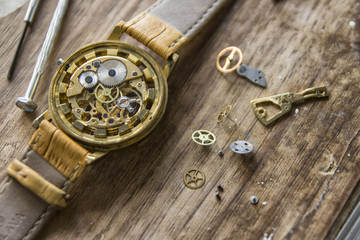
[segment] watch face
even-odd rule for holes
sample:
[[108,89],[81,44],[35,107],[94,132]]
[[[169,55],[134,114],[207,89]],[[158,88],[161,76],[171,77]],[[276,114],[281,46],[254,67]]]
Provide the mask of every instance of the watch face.
[[167,85],[163,71],[157,62],[148,54],[142,50],[130,45],[113,41],[106,41],[89,45],[82,48],[65,60],[57,71],[50,85],[49,104],[49,111],[56,125],[68,135],[86,147],[91,149],[104,151],[124,147],[138,141],[147,135],[158,123],[166,107],[167,95]]

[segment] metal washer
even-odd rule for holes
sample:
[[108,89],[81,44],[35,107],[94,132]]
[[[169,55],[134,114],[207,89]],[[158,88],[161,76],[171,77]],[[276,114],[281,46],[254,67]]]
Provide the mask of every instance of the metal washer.
[[238,154],[247,154],[251,152],[252,152],[253,148],[254,148],[252,144],[250,142],[244,141],[236,141],[232,143],[231,142],[230,148],[232,151]]

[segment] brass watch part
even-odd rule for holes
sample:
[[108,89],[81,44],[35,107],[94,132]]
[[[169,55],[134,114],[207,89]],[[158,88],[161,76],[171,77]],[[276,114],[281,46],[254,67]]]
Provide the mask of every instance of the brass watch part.
[[231,113],[232,109],[232,105],[229,105],[225,107],[224,110],[221,111],[218,115],[216,120],[218,123],[221,122]]
[[[218,54],[216,63],[217,69],[221,72],[225,73],[229,73],[235,71],[241,64],[243,59],[243,55],[240,49],[236,47],[231,46],[224,49]],[[222,58],[226,57],[225,62],[223,67],[220,62]],[[237,60],[237,61],[234,65],[233,60],[234,60],[236,55],[238,55]]]
[[[64,132],[84,146],[93,151],[107,151],[127,146],[145,137],[158,123],[165,110],[167,98],[167,89],[166,76],[172,69],[177,59],[177,55],[173,55],[166,67],[166,73],[152,57],[144,51],[130,45],[113,41],[105,41],[85,46],[70,56],[58,69],[51,83],[49,98],[49,113],[55,124]],[[106,61],[118,61],[125,66],[125,70],[113,71],[108,73],[110,77],[120,73],[124,76],[113,86],[106,86],[100,80],[93,86],[87,88],[80,83],[79,78],[84,72],[91,71],[99,77],[98,70]],[[91,83],[91,79],[87,79],[87,83]],[[92,73],[85,76],[94,76]]]
[[213,144],[214,142],[215,144],[216,139],[215,135],[211,132],[206,130],[198,130],[193,132],[192,137],[193,141],[198,144],[204,146],[208,146]]
[[47,109],[45,112],[44,112],[39,116],[32,122],[32,126],[36,129],[39,128],[40,124],[43,120],[49,120],[47,121],[51,122],[51,118],[49,113]]
[[[309,99],[310,98],[320,98],[329,97],[327,89],[324,85],[323,87],[309,88],[301,92],[297,93],[292,93],[290,92],[262,98],[253,100],[251,102],[251,106],[255,114],[260,121],[265,125],[269,125],[290,111],[293,103]],[[277,107],[281,110],[271,116],[270,117],[266,108],[269,104]]]
[[119,40],[122,35],[122,28],[125,23],[126,22],[122,20],[118,23],[117,23],[110,35],[109,34],[108,40]]
[[184,182],[187,187],[193,189],[197,189],[201,187],[205,184],[206,180],[206,178],[204,172],[198,169],[191,169],[186,172],[185,173],[183,179]]

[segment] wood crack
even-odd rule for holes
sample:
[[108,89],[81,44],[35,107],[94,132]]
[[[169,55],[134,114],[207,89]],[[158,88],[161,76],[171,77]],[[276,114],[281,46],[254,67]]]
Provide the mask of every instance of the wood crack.
[[348,146],[348,147],[342,157],[333,173],[330,178],[327,182],[318,200],[312,210],[304,216],[302,220],[297,223],[293,228],[288,231],[284,238],[290,239],[294,232],[298,230],[300,227],[306,223],[308,219],[315,215],[316,212],[319,208],[321,204],[324,200],[325,196],[328,192],[331,183],[334,179],[338,169],[339,168],[347,153],[354,140],[359,136],[360,132],[360,131],[358,131],[354,138],[352,138]]

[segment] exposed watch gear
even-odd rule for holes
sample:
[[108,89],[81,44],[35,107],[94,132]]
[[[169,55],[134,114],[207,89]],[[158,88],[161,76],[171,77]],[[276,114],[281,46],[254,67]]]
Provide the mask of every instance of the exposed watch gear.
[[86,71],[82,73],[81,73],[79,77],[79,81],[81,85],[85,88],[91,88],[95,86],[98,82],[98,77],[95,72],[91,71]]
[[100,82],[105,86],[111,87],[116,86],[122,83],[126,77],[127,75],[127,70],[125,64],[118,60],[115,60],[111,59],[113,60],[108,60],[100,64],[99,68],[98,69],[98,74]]

